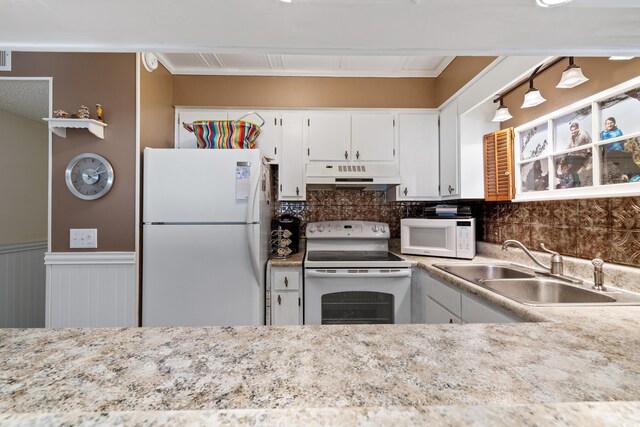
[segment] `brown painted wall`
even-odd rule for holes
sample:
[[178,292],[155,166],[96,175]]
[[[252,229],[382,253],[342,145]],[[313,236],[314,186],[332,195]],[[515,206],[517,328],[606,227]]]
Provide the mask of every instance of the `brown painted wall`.
[[575,64],[580,66],[584,74],[590,80],[572,89],[559,89],[555,87],[560,80],[563,71],[568,65],[568,59],[545,72],[534,81],[534,87],[538,89],[547,101],[538,106],[526,109],[520,109],[528,86],[527,82],[503,99],[513,118],[502,123],[501,128],[515,127],[528,122],[621,83],[636,77],[640,76],[640,57],[627,61],[612,61],[607,58],[575,58]]
[[435,78],[373,78],[325,77],[258,77],[236,76],[195,76],[175,75],[173,79],[173,105],[179,106],[306,108],[435,108]]
[[0,244],[8,244],[47,240],[48,156],[48,129],[45,122],[32,120],[4,111],[0,109],[0,204]]
[[[0,76],[26,76],[53,77],[53,108],[74,112],[82,104],[87,105],[94,115],[94,104],[101,103],[104,108],[104,119],[107,124],[104,140],[100,140],[85,130],[79,129],[68,129],[66,139],[53,136],[52,181],[52,251],[57,252],[69,252],[69,228],[98,228],[98,248],[84,251],[134,251],[135,209],[135,161],[136,91],[135,54],[37,53],[14,52],[12,56],[12,72],[0,72]],[[115,171],[114,187],[106,196],[96,201],[84,201],[73,196],[68,190],[64,181],[64,171],[69,161],[76,155],[85,152],[92,152],[105,156],[112,164]]]
[[180,106],[307,108],[437,108],[493,61],[496,57],[459,57],[454,59],[438,78],[361,78],[339,77],[259,77],[237,76],[191,76],[179,75],[173,76],[173,105]]
[[482,57],[456,57],[436,79],[436,104],[440,106],[458,91],[462,87],[477,75],[497,58],[495,57]]
[[154,72],[148,72],[141,64],[140,73],[140,149],[144,150],[145,147],[161,148],[172,148],[174,144],[174,118],[175,112],[172,103],[172,75],[167,71],[165,67],[160,64]]

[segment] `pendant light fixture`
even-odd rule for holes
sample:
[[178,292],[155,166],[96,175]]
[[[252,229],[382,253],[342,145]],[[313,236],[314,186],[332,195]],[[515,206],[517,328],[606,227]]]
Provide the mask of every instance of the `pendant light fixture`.
[[[494,122],[502,122],[512,118],[512,116],[509,112],[508,108],[504,105],[502,96],[499,99],[500,104],[492,120]],[[494,100],[495,103],[499,100]]]
[[546,99],[542,97],[541,93],[537,89],[533,87],[533,77],[529,81],[529,90],[525,94],[524,101],[521,108],[528,108],[536,106],[546,101]]
[[562,75],[561,79],[556,88],[572,88],[577,86],[589,80],[588,78],[584,76],[580,67],[574,64],[574,58],[569,56],[569,66],[565,70]]
[[537,5],[540,7],[546,7],[544,8],[561,6],[568,3],[573,0],[536,0]]

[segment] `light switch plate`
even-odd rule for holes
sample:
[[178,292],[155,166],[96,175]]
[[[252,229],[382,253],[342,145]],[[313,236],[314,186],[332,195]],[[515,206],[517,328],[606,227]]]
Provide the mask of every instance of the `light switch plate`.
[[70,229],[70,248],[97,248],[97,229]]

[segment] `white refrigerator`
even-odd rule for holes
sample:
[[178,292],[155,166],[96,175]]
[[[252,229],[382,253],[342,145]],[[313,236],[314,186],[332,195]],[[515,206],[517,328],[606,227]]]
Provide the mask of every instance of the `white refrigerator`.
[[144,154],[143,209],[143,235],[142,326],[227,326],[264,324],[265,271],[268,254],[271,214],[269,203],[269,170],[258,150],[228,149],[147,149]]

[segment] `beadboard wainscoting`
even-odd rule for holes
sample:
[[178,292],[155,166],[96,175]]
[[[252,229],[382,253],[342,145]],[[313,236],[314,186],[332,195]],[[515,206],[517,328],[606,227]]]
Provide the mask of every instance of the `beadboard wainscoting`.
[[0,244],[0,328],[18,328],[45,327],[45,271],[44,258],[47,247],[47,241],[10,244]]
[[45,254],[46,274],[46,327],[126,327],[137,326],[138,319],[137,312],[137,290],[135,276],[135,252],[108,252],[66,253],[59,252]]

